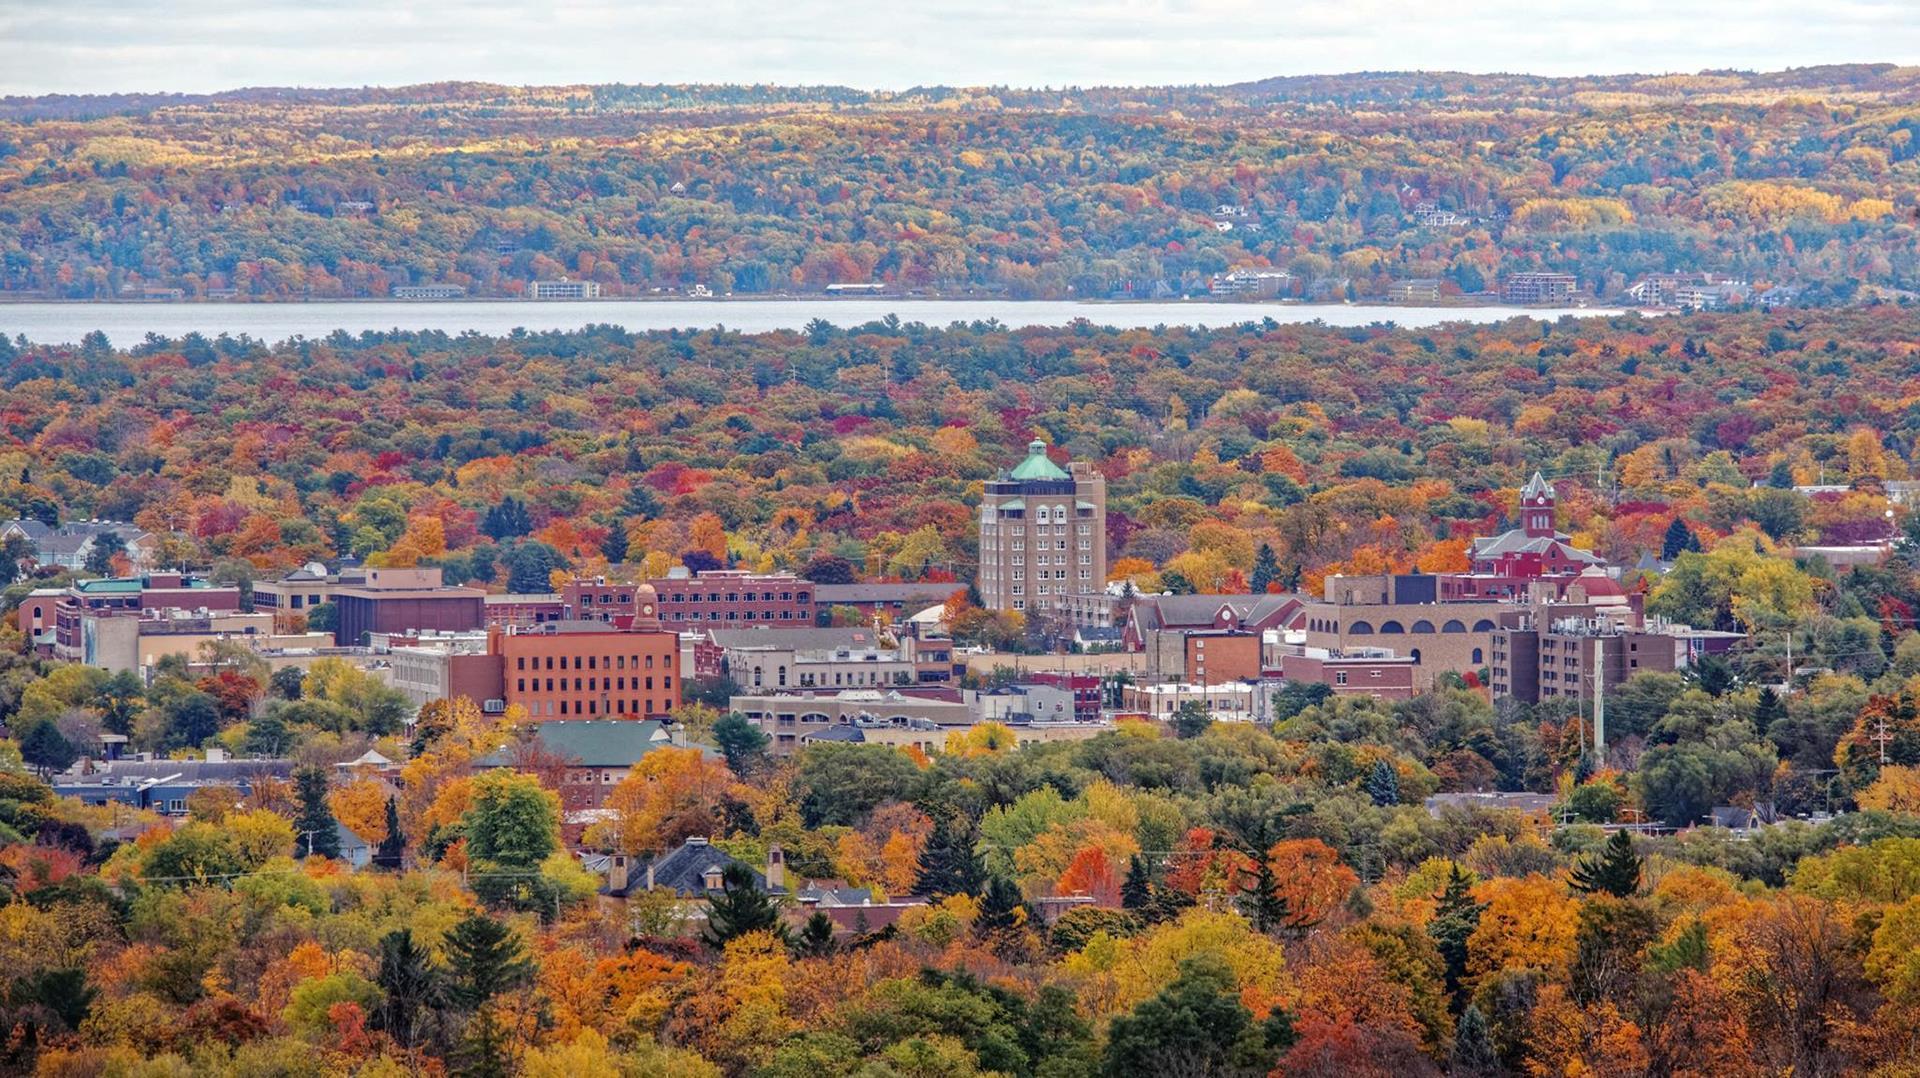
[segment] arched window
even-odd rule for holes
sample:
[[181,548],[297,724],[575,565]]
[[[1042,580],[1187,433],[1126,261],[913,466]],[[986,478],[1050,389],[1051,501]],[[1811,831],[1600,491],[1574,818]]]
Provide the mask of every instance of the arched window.
[[1416,664],[1421,663],[1421,649],[1415,648],[1410,650],[1410,656]]
[[1348,632],[1353,635],[1371,635],[1374,631],[1372,625],[1366,621],[1362,620],[1350,623]]
[[1405,631],[1404,626],[1396,620],[1388,620],[1380,625],[1380,632],[1384,634],[1403,634]]
[[1477,647],[1472,650],[1472,663],[1477,666],[1483,663],[1484,659],[1483,654],[1483,649]]
[[1430,634],[1435,632],[1433,624],[1425,619],[1422,619],[1415,622],[1411,628],[1411,632],[1416,633],[1425,633]]
[[1447,633],[1462,633],[1466,632],[1466,627],[1462,622],[1456,619],[1450,619],[1443,624],[1442,628],[1442,632]]
[[1491,620],[1482,618],[1476,621],[1473,628],[1475,632],[1489,632],[1495,630],[1495,625]]

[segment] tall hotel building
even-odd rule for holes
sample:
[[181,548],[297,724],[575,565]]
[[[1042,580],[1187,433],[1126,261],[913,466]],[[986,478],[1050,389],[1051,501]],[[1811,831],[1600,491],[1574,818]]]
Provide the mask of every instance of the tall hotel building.
[[1044,442],[1030,442],[1028,456],[1007,474],[986,483],[980,518],[980,574],[977,587],[987,608],[1021,611],[1031,619],[1046,619],[1065,611],[1067,595],[1100,590],[1106,579],[1105,480],[1084,462],[1074,462],[1064,471],[1047,457]]

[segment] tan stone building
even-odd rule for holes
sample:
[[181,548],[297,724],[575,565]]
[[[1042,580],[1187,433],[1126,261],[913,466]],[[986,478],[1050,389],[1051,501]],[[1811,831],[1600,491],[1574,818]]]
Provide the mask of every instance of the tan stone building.
[[1083,462],[1074,462],[1064,470],[1048,458],[1044,442],[1030,442],[1028,457],[1004,476],[986,484],[981,510],[979,591],[987,608],[1023,612],[1030,620],[1045,621],[1067,614],[1069,595],[1100,590],[1106,579],[1106,493],[1104,479]]

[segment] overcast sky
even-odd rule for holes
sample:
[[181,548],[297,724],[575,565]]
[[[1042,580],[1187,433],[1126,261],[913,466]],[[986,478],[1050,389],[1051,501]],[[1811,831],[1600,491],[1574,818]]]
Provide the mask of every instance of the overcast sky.
[[522,84],[684,82],[832,83],[887,90],[925,84],[1048,86],[1102,84],[1224,83],[1285,74],[1420,69],[1568,74],[1688,71],[1725,67],[1760,70],[1834,62],[1920,62],[1920,0],[1358,0],[1054,0],[901,0],[640,0],[634,3],[527,0],[450,0],[420,5],[385,0],[0,0],[0,93],[204,91],[263,85],[350,86],[464,79]]

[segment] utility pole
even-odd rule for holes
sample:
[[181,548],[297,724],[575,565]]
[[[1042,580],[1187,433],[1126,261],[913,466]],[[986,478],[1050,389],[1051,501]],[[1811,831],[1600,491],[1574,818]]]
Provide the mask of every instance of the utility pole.
[[1876,722],[1876,732],[1870,739],[1878,743],[1878,763],[1885,766],[1890,762],[1887,753],[1887,745],[1895,736],[1889,732],[1885,718],[1881,717]]

